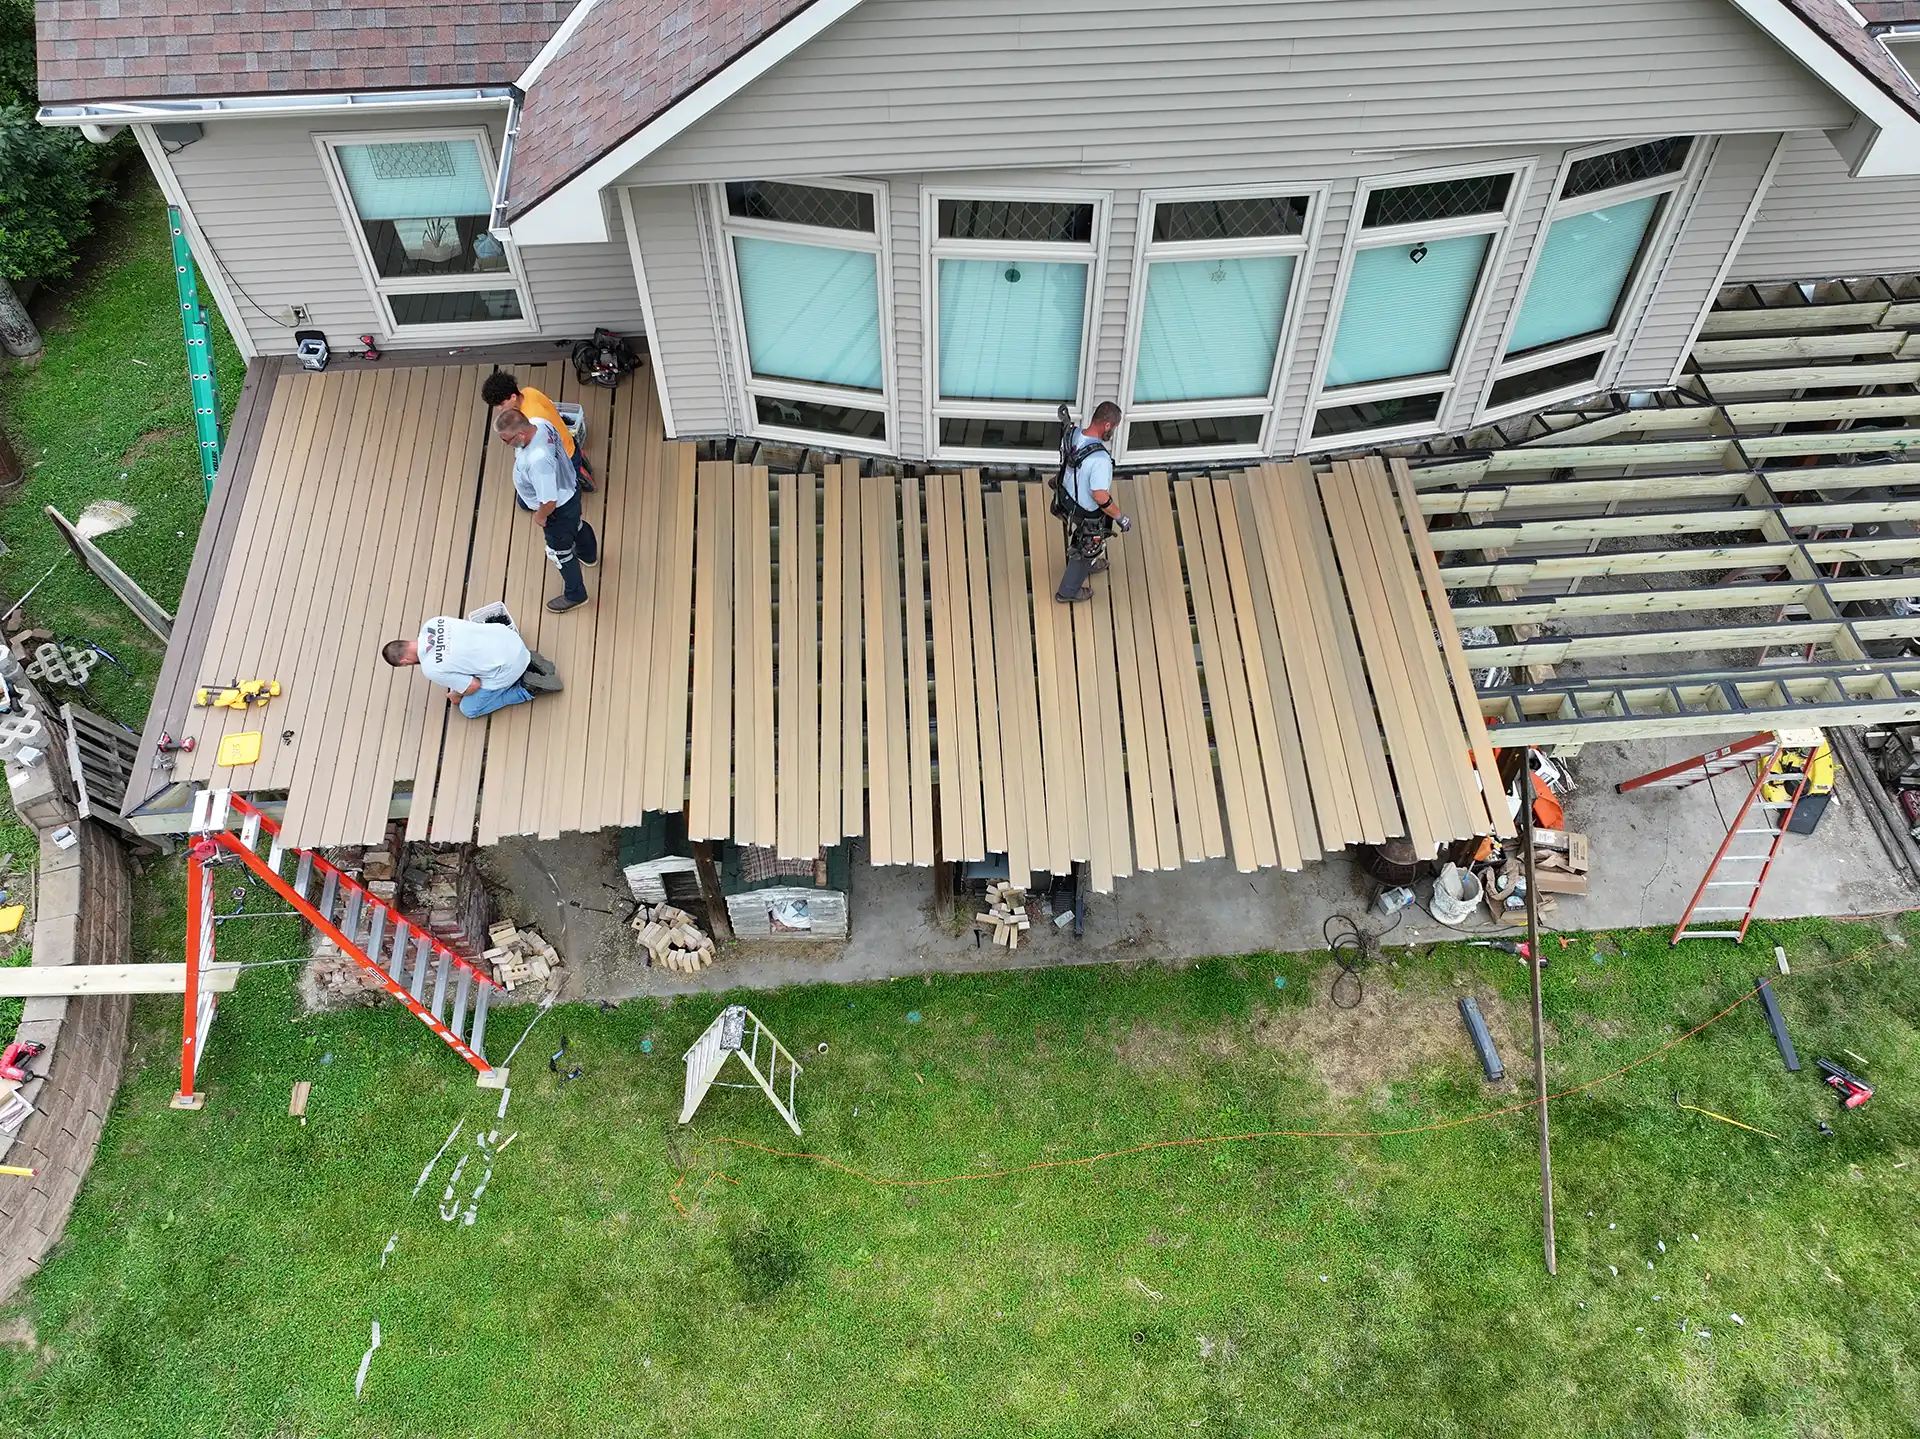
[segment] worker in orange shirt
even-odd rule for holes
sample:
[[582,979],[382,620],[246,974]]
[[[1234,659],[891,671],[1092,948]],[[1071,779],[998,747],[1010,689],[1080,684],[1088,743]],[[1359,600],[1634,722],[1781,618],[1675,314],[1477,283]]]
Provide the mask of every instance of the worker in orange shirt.
[[513,374],[496,369],[483,383],[480,397],[491,409],[516,411],[529,420],[545,420],[557,432],[562,448],[574,467],[581,491],[591,493],[597,488],[585,454],[578,450],[575,439],[552,399],[538,389],[520,386]]

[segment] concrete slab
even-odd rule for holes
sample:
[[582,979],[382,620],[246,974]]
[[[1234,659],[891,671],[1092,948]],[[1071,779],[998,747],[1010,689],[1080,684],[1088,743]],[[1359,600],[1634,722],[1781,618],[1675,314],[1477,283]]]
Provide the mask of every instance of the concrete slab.
[[[1389,923],[1366,917],[1378,884],[1348,858],[1334,856],[1297,872],[1238,873],[1225,860],[1117,881],[1115,894],[1092,898],[1082,940],[1042,922],[1012,955],[977,942],[972,932],[933,912],[931,872],[899,868],[875,869],[856,859],[847,944],[767,942],[733,944],[711,969],[693,977],[646,969],[617,916],[626,913],[613,834],[567,836],[552,842],[508,841],[482,854],[507,916],[539,926],[575,970],[566,998],[609,999],[815,982],[865,982],[923,974],[1319,948],[1327,918],[1346,913],[1377,931]],[[1579,786],[1565,798],[1568,826],[1590,838],[1591,893],[1560,897],[1549,924],[1570,931],[1652,926],[1676,923],[1751,782],[1736,773],[1688,790],[1615,794],[1614,784],[1700,751],[1700,741],[1675,740],[1594,746],[1567,763]],[[1790,837],[1763,899],[1762,916],[1859,915],[1914,908],[1920,895],[1888,858],[1845,781],[1815,835]],[[1428,942],[1461,935],[1413,908],[1392,928],[1389,944]],[[1513,938],[1514,930],[1494,926],[1481,910],[1470,932]]]

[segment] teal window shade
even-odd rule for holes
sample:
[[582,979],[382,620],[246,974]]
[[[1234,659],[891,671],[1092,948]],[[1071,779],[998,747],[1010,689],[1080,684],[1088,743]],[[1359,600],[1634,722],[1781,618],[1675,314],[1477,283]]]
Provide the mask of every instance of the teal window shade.
[[1446,371],[1450,365],[1492,235],[1478,234],[1439,240],[1423,245],[1400,244],[1360,250],[1355,256],[1326,378],[1328,386],[1343,386]]
[[1083,263],[941,259],[938,268],[940,394],[943,398],[1042,402],[1074,400],[1077,392],[1085,311],[1088,266]]
[[1295,259],[1291,255],[1253,258],[1156,262],[1149,265],[1133,399],[1136,404],[1259,397],[1268,394]]
[[363,221],[445,218],[491,214],[491,178],[482,165],[477,142],[467,139],[340,145],[335,149],[357,212]]
[[757,376],[813,382],[878,392],[883,388],[882,342],[877,283],[877,258],[874,253],[738,236],[734,243],[752,372]]
[[1662,197],[1652,196],[1593,211],[1564,217],[1551,224],[1505,353],[1509,355],[1608,329]]

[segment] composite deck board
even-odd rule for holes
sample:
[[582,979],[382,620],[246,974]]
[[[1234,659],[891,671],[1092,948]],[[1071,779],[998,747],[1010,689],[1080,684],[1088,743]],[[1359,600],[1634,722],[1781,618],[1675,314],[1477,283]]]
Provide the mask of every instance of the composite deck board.
[[[1463,706],[1451,613],[1411,484],[1365,460],[1317,476],[1300,464],[1173,481],[1160,473],[1116,482],[1134,531],[1113,540],[1090,604],[1053,603],[1067,557],[1043,489],[959,472],[902,481],[838,464],[816,477],[708,461],[664,438],[650,376],[613,392],[582,386],[559,364],[518,366],[522,381],[583,405],[600,490],[582,501],[604,558],[586,573],[591,603],[557,616],[543,602],[561,589],[537,521],[514,504],[510,451],[491,439],[477,390],[489,367],[472,364],[279,371],[248,400],[238,451],[209,515],[169,672],[171,712],[153,723],[201,740],[175,777],[287,796],[287,833],[295,844],[376,843],[400,803],[410,837],[457,841],[599,829],[686,807],[693,837],[771,846],[792,859],[859,835],[876,864],[1008,858],[1014,875],[1082,866],[1098,892],[1128,874],[1231,854],[1239,868],[1295,867],[1317,853],[1410,829],[1424,844],[1492,828],[1481,793],[1492,751]],[[563,676],[562,692],[470,722],[419,676],[380,664],[378,646],[435,613],[463,614],[497,599]],[[192,680],[275,676],[286,691],[264,711],[183,712]],[[269,739],[257,765],[215,772],[218,737],[253,728]]]

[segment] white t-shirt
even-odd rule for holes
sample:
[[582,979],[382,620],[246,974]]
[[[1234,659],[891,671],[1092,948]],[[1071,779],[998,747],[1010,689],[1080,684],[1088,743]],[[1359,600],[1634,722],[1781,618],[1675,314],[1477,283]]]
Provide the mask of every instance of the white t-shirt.
[[574,495],[577,486],[572,462],[566,456],[554,427],[544,419],[528,418],[535,434],[527,444],[515,450],[514,483],[519,500],[529,509],[537,509],[548,501],[563,504]]
[[[1069,469],[1066,481],[1067,492],[1083,510],[1090,512],[1098,511],[1101,507],[1094,498],[1094,491],[1104,491],[1111,495],[1113,478],[1113,461],[1110,453],[1103,448],[1091,454],[1077,466]],[[1069,451],[1089,442],[1083,430],[1075,429]]]
[[476,623],[448,616],[438,616],[427,621],[417,640],[420,665],[426,678],[449,689],[463,693],[476,676],[484,690],[504,690],[518,681],[529,665],[530,651],[516,632],[505,624]]

